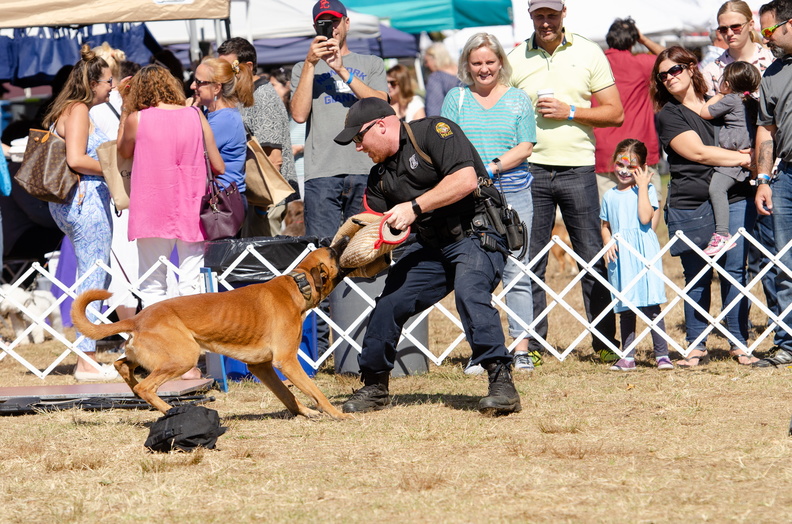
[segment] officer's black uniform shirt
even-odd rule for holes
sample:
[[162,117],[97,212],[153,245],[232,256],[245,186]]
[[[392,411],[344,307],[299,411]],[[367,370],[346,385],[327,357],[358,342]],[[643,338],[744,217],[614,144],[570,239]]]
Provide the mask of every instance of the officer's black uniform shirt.
[[[477,152],[457,124],[443,117],[429,117],[409,123],[418,145],[432,160],[431,166],[418,154],[408,136],[403,123],[401,128],[399,151],[382,163],[374,166],[370,172],[366,194],[366,206],[374,211],[382,213],[396,205],[416,198],[434,187],[446,176],[466,167],[473,167],[478,177],[488,177],[486,170]],[[483,203],[471,193],[458,201],[420,216],[418,226],[429,227],[445,222],[448,217],[469,221],[475,213],[483,211]]]

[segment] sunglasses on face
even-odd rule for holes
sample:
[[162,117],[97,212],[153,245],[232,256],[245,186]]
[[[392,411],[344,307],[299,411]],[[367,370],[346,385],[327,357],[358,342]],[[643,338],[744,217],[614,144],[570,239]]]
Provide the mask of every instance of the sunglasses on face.
[[775,25],[762,29],[761,29],[760,33],[765,39],[769,39],[777,29],[788,22],[790,20],[786,20]]
[[683,71],[687,69],[687,65],[678,64],[663,72],[658,72],[656,76],[661,83],[665,83],[669,76],[676,77],[680,75]]
[[376,120],[363,129],[357,134],[353,137],[353,143],[358,144],[362,143],[364,136],[373,126],[379,122],[379,120]]
[[198,87],[199,88],[205,85],[213,84],[215,82],[209,81],[203,81],[195,79],[194,82],[197,88]]
[[740,24],[734,24],[727,26],[721,26],[717,27],[717,31],[724,35],[726,35],[730,29],[735,35],[741,34],[743,29],[748,23],[747,22]]

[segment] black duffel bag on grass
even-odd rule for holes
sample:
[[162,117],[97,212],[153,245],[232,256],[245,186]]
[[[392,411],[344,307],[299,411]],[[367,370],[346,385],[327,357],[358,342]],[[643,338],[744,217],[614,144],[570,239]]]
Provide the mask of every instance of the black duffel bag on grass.
[[223,434],[228,429],[221,426],[218,412],[201,406],[189,405],[184,405],[171,408],[167,413],[152,424],[149,435],[144,445],[149,451],[162,452],[168,452],[178,450],[190,452],[199,447],[214,449],[219,436]]

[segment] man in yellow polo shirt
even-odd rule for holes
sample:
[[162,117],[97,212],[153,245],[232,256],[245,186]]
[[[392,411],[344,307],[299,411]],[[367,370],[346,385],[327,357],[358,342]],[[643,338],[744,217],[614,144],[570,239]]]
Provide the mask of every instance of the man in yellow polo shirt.
[[[533,178],[532,191],[534,210],[529,256],[533,258],[550,242],[557,206],[561,211],[575,252],[584,260],[591,261],[602,248],[599,213],[600,209],[595,169],[594,127],[620,126],[624,118],[622,105],[609,64],[603,52],[597,44],[577,34],[567,32],[563,25],[567,7],[563,0],[532,0],[528,8],[535,30],[534,34],[509,54],[509,61],[513,69],[510,85],[524,90],[534,101],[537,127],[537,141],[530,159]],[[583,299],[589,322],[597,317],[611,301],[610,293],[591,273],[582,278]],[[607,350],[606,338],[616,347],[614,314],[611,309],[596,326],[602,337],[593,336],[593,349],[606,361],[616,356]],[[546,307],[546,296],[540,285],[533,283],[534,314],[539,315]],[[546,254],[533,269],[542,281],[545,277],[547,259]],[[529,342],[529,349],[536,362],[540,343],[532,338]],[[547,335],[547,319],[536,325],[536,332],[544,339]],[[608,281],[604,261],[600,257],[594,268]],[[592,97],[598,101],[598,107],[591,107]]]

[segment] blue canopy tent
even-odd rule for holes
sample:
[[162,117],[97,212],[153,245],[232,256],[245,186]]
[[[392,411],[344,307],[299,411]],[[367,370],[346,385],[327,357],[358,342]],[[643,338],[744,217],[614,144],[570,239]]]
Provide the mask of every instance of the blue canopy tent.
[[[419,55],[418,37],[381,24],[380,29],[381,36],[373,38],[349,38],[347,42],[351,51],[363,54],[369,54],[387,58],[413,58]],[[257,52],[259,65],[272,65],[291,64],[304,60],[313,37],[303,36],[294,37],[257,39],[253,42]],[[190,67],[189,50],[189,44],[173,44],[168,47],[186,67]]]

